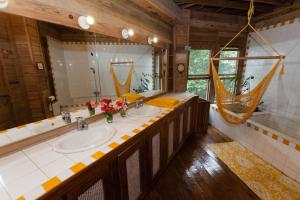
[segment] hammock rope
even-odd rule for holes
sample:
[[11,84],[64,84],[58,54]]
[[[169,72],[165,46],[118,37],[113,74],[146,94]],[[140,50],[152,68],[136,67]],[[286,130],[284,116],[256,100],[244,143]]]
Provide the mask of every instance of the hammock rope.
[[[251,20],[254,13],[254,0],[251,0],[248,12],[248,22],[231,40],[212,57],[210,59],[210,65],[211,63],[210,71],[213,81],[215,90],[216,98],[216,102],[219,111],[224,120],[230,123],[235,124],[241,124],[245,122],[249,119],[255,110],[273,78],[280,63],[284,61],[284,56],[279,53],[251,24]],[[260,82],[257,86],[247,93],[246,94],[236,95],[228,91],[224,85],[220,77],[214,64],[214,60],[226,60],[226,58],[216,59],[217,56],[225,49],[248,27],[250,27],[262,41],[266,45],[276,54],[277,61],[271,69]],[[280,75],[284,75],[284,63],[280,71]],[[235,117],[227,111],[238,113],[238,117]],[[232,57],[231,60],[235,60]],[[237,61],[240,58],[236,58]],[[243,58],[246,60],[248,58]],[[256,58],[259,59],[259,57]]]
[[134,63],[132,62],[128,62],[129,65],[130,63],[130,68],[128,73],[126,81],[122,84],[118,79],[115,71],[113,65],[115,64],[111,63],[110,65],[110,69],[111,71],[114,84],[117,97],[121,97],[123,94],[128,93],[130,92],[132,76],[134,69]]

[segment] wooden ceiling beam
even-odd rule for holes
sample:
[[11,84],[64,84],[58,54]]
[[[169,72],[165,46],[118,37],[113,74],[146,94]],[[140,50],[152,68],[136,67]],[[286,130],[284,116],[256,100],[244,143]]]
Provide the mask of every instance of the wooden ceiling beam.
[[[192,3],[200,5],[210,6],[217,7],[221,7],[235,9],[248,10],[249,8],[249,2],[244,1],[240,1],[228,0],[227,1],[221,0],[177,0],[177,3]],[[260,12],[264,12],[269,11],[269,12],[273,10],[273,6],[269,5],[257,4],[255,4],[255,10],[256,10]]]
[[129,0],[134,3],[138,6],[149,12],[158,16],[164,21],[171,24],[175,24],[177,22],[183,22],[183,12],[181,8],[172,0]]
[[80,29],[77,20],[79,16],[83,16],[90,15],[94,17],[95,23],[88,31],[110,36],[117,38],[122,38],[121,31],[124,28],[134,28],[135,34],[130,41],[148,44],[147,40],[148,36],[154,35],[159,38],[159,43],[156,45],[165,46],[172,41],[171,37],[172,31],[171,26],[147,14],[131,2],[120,0],[103,0],[99,1],[91,0],[49,0],[45,1],[35,0],[10,0],[7,8],[0,10],[3,12],[22,16],[75,28]]
[[226,23],[231,24],[236,24],[245,25],[247,21],[247,17],[245,16],[241,16],[225,14],[217,13],[212,13],[197,11],[192,10],[191,15],[191,19],[201,20],[208,21],[213,21]]
[[183,9],[187,9],[192,7],[198,4],[192,3],[191,4],[187,4],[182,6]]
[[[253,2],[257,3],[261,3],[273,5],[286,5],[286,3],[282,0],[256,0]],[[251,0],[245,0],[243,1],[248,1],[248,2]]]

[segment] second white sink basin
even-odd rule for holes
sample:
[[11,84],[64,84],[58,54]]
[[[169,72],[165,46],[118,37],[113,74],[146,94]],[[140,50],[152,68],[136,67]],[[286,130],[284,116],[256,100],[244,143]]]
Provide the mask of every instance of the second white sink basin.
[[152,117],[157,115],[161,112],[161,108],[153,106],[147,105],[145,105],[140,108],[136,109],[137,108],[130,109],[128,113],[128,116],[133,117]]
[[88,150],[102,145],[107,142],[113,138],[117,130],[110,126],[104,125],[98,126],[96,126],[92,127],[87,130],[78,131],[78,130],[70,132],[68,135],[64,136],[56,141],[54,144],[54,149],[56,152],[63,153],[74,153]]

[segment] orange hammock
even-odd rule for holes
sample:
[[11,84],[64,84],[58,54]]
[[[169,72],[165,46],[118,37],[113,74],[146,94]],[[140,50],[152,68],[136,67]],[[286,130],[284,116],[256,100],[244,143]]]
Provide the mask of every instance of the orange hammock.
[[[121,62],[119,63],[111,63],[110,65],[110,69],[112,73],[112,77],[114,82],[115,89],[117,97],[121,97],[123,94],[131,92],[130,91],[132,75],[134,70],[134,66],[133,62]],[[128,74],[127,78],[124,84],[121,84],[116,75],[116,73],[113,66],[114,65],[116,64],[130,64],[131,66],[129,71]]]
[[[220,113],[223,118],[228,122],[234,124],[240,124],[245,122],[252,115],[269,85],[280,63],[284,58],[262,35],[250,24],[252,16],[254,12],[254,4],[253,0],[251,0],[249,9],[248,14],[248,22],[242,30],[231,40],[214,56],[210,58],[210,62],[211,66],[210,71],[212,75],[215,90],[216,98],[216,103],[218,107]],[[274,65],[270,71],[261,81],[256,87],[247,93],[242,95],[236,95],[228,91],[221,80],[213,61],[226,60],[246,60],[248,59],[277,59],[277,61]],[[232,58],[216,58],[230,43],[244,31],[249,26],[267,46],[270,47],[277,56],[248,57]],[[227,111],[238,113],[238,117],[235,117]],[[283,64],[280,74],[283,74],[284,65]]]

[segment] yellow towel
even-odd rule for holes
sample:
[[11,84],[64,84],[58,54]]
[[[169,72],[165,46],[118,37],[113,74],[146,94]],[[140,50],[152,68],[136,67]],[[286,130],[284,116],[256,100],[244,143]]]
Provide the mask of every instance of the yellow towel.
[[173,108],[179,105],[180,103],[181,105],[181,101],[177,99],[173,98],[159,97],[161,98],[156,98],[151,100],[147,102],[146,103],[146,104],[156,106],[158,107]]
[[139,94],[131,93],[126,93],[124,94],[120,97],[125,98],[126,98],[127,102],[129,103],[133,102],[137,100],[140,100],[145,98],[145,96]]

